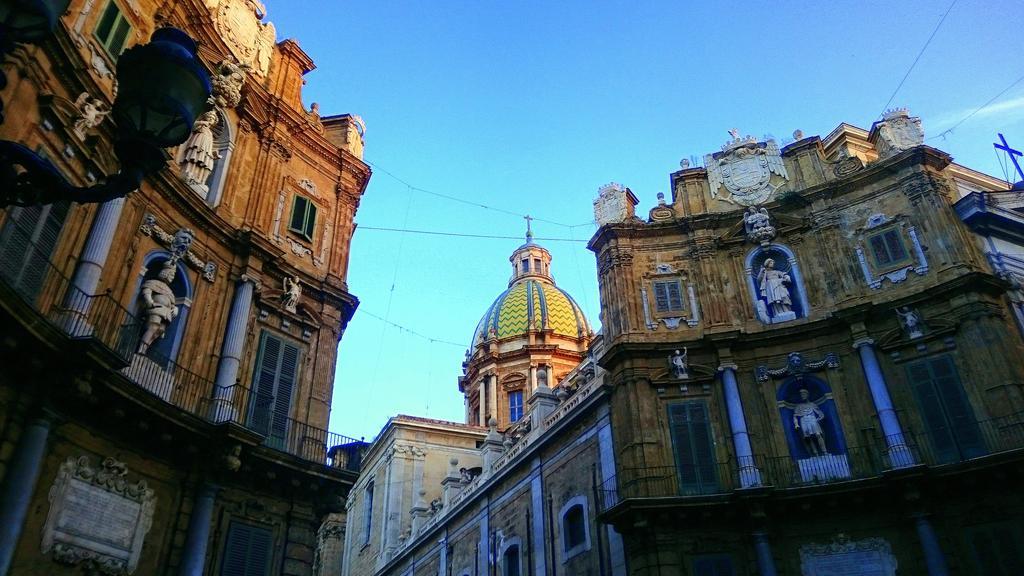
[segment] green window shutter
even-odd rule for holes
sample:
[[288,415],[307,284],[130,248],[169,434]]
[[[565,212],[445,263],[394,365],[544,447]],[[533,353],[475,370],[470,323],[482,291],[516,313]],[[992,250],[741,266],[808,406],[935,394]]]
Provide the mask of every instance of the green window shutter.
[[877,265],[882,266],[886,265],[892,262],[885,240],[882,234],[877,234],[870,237],[869,241],[874,258]]
[[229,526],[228,536],[226,540],[220,576],[268,576],[272,547],[272,535],[268,529],[236,521],[232,521]]
[[116,60],[122,51],[131,30],[131,26],[115,2],[111,0],[107,5],[101,17],[95,30],[95,35],[97,39],[111,57]]
[[898,230],[893,229],[884,233],[884,237],[886,245],[891,261],[895,262],[903,260],[907,258],[907,253],[899,234]]
[[307,202],[308,209],[305,223],[304,236],[309,240],[313,240],[315,229],[315,224],[317,213],[317,207],[311,202]]
[[661,312],[669,310],[669,299],[668,282],[654,282],[653,287],[654,287],[655,297],[656,311]]
[[683,494],[692,494],[711,493],[717,489],[714,452],[710,424],[707,417],[707,408],[703,402],[685,402],[669,406],[669,417],[679,479],[680,487]]
[[930,365],[933,380],[944,407],[945,414],[960,450],[961,458],[971,458],[980,456],[986,453],[985,443],[966,394],[959,380],[952,357],[945,355],[931,360]]
[[282,341],[274,336],[264,332],[262,336],[259,350],[255,378],[255,384],[252,392],[254,396],[251,400],[250,417],[249,426],[261,434],[268,435],[270,431],[270,418],[274,403],[275,396],[274,389],[281,357]]
[[39,205],[11,210],[0,234],[0,276],[27,299],[34,299],[40,294],[48,266],[38,264],[40,260],[46,261],[50,260],[57,244],[70,207],[69,202],[60,202],[48,205]]
[[273,421],[271,433],[272,438],[283,443],[287,438],[287,433],[289,429],[289,423],[291,400],[295,384],[300,352],[296,346],[283,342],[281,362],[279,369],[273,411]]
[[292,212],[289,224],[289,229],[303,235],[307,208],[309,201],[304,197],[296,195],[293,200]]
[[95,30],[95,35],[105,47],[107,43],[107,40],[111,37],[114,26],[120,14],[118,7],[113,1],[109,1],[103,13]]
[[668,283],[668,293],[669,309],[673,311],[678,311],[683,309],[681,293],[681,287],[679,281],[673,281]]
[[937,462],[950,462],[982,455],[986,452],[985,445],[970,405],[958,377],[952,358],[946,355],[909,364],[907,368],[908,378],[916,396],[929,441],[935,453]]
[[1018,576],[1024,573],[1024,555],[1021,551],[1024,546],[1024,540],[1021,536],[1023,528],[1010,522],[999,523],[973,527],[967,530],[967,539],[973,559],[977,573],[989,576]]

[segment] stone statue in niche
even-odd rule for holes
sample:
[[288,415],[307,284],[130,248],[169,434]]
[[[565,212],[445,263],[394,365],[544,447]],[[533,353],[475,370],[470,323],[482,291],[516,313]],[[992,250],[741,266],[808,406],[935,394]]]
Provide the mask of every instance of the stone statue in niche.
[[183,179],[189,184],[207,190],[207,181],[212,173],[216,160],[220,158],[220,154],[214,150],[214,137],[213,130],[220,121],[216,112],[211,110],[203,114],[196,120],[191,134],[185,144],[184,152],[180,161],[180,173]]
[[82,92],[74,103],[78,113],[74,120],[73,128],[75,133],[79,138],[84,139],[87,133],[92,129],[100,125],[105,117],[110,114],[111,111],[102,100],[90,96],[88,92]]
[[901,326],[904,331],[910,339],[921,338],[924,334],[923,330],[924,326],[919,312],[908,307],[904,306],[895,310]]
[[167,328],[178,314],[176,303],[176,298],[170,286],[174,280],[176,272],[176,264],[173,259],[165,262],[156,277],[147,280],[142,283],[140,295],[142,312],[145,318],[145,328],[137,350],[138,354],[145,354],[153,343],[159,338],[163,337]]
[[744,219],[745,230],[749,241],[766,247],[776,235],[776,229],[770,223],[770,217],[766,208],[759,208],[751,206],[745,214]]
[[760,295],[767,309],[770,310],[772,319],[778,321],[795,317],[792,307],[791,293],[786,285],[793,282],[787,273],[776,270],[774,258],[767,258],[757,276]]
[[[807,389],[799,389],[801,402],[793,406],[793,420],[794,428],[800,432],[805,446],[809,453],[815,456],[828,454],[822,429],[820,423],[825,417],[817,402],[809,400],[809,393]],[[818,401],[823,401],[826,399],[823,395]]]
[[301,296],[301,285],[298,277],[291,278],[285,277],[283,282],[284,286],[284,290],[281,296],[281,303],[286,310],[295,314],[297,305]]
[[685,379],[689,378],[687,361],[688,357],[688,350],[685,346],[682,351],[676,350],[674,354],[669,357],[669,363],[673,374],[676,379]]

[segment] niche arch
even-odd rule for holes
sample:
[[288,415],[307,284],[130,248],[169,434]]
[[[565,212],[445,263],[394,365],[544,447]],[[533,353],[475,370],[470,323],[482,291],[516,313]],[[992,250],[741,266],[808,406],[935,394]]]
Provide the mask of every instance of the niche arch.
[[[750,294],[755,305],[755,315],[764,324],[777,324],[809,316],[810,308],[804,281],[796,256],[792,250],[782,244],[771,244],[767,246],[758,246],[749,253],[745,259],[745,273]],[[779,313],[762,293],[762,288],[769,292],[766,282],[759,278],[760,272],[769,258],[773,261],[774,269],[788,276],[789,281],[782,284],[789,293],[789,304],[792,313]]]
[[[182,261],[177,260],[175,277],[170,286],[175,298],[178,313],[164,332],[163,337],[159,338],[149,347],[144,356],[166,370],[177,357],[185,330],[194,292],[194,286]],[[143,264],[138,277],[129,309],[140,325],[139,336],[140,338],[146,315],[141,311],[140,292],[142,283],[148,279],[155,278],[163,266],[172,256],[169,252],[159,250],[148,253],[143,260]],[[137,347],[138,340],[131,345]]]

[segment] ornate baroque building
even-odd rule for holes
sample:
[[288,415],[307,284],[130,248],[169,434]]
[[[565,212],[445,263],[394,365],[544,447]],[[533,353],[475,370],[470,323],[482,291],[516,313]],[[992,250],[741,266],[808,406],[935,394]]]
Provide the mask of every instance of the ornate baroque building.
[[824,138],[797,133],[786,146],[737,134],[699,168],[686,162],[671,177],[671,201],[661,200],[645,220],[634,215],[635,197],[619,184],[603,187],[595,206],[600,228],[589,243],[598,260],[604,347],[599,363],[608,373],[616,475],[602,489],[601,518],[621,533],[631,574],[746,575],[804,574],[1018,574],[1024,572],[1024,499],[1018,489],[1024,443],[1024,350],[1020,329],[1021,213],[1019,199],[1002,182],[954,163],[948,154],[925,145],[919,120],[897,109],[866,130],[843,123]]
[[127,197],[96,205],[58,203],[0,210],[0,525],[0,574],[246,574],[323,575],[341,566],[344,499],[358,472],[362,443],[327,431],[338,343],[358,303],[345,284],[353,219],[371,172],[361,158],[364,126],[356,115],[321,117],[301,103],[301,86],[314,64],[294,40],[278,41],[257,0],[73,0],[53,35],[37,46],[19,46],[3,64],[8,82],[2,93],[5,117],[0,136],[23,143],[47,158],[73,183],[84,186],[118,170],[112,150],[113,126],[107,117],[116,88],[112,77],[120,54],[165,24],[180,28],[199,41],[198,56],[214,80],[209,112],[198,119],[187,142],[167,155],[167,166]]

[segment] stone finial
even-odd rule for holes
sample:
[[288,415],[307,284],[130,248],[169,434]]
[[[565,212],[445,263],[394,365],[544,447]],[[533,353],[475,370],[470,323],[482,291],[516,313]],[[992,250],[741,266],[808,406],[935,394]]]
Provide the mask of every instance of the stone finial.
[[657,195],[658,204],[663,207],[666,203],[665,198],[665,194],[662,192],[658,192]]
[[793,132],[793,136],[794,140],[798,141],[803,139],[804,138],[804,134],[802,130],[798,129]]
[[688,158],[684,158],[680,160],[679,164],[681,168],[685,170],[686,169],[690,168],[691,164],[691,162]]

